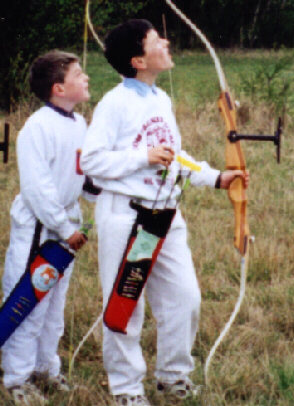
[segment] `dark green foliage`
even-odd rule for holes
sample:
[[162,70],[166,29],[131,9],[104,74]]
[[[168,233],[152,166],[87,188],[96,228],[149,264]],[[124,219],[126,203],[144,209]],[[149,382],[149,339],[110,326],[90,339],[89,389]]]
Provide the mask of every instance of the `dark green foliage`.
[[90,10],[91,18],[97,32],[103,36],[112,28],[126,20],[130,18],[137,18],[140,10],[145,10],[149,3],[150,5],[150,0],[138,1],[133,0],[123,1],[99,0],[92,0],[90,4],[91,5]]
[[[81,50],[83,45],[84,17],[84,0],[11,0],[1,2],[0,21],[0,108],[7,110],[28,93],[27,82],[27,74],[29,65],[36,56],[52,48]],[[293,29],[294,15],[294,0],[175,0],[176,5],[190,17],[207,36],[212,43],[219,47],[273,47],[277,48],[281,46],[294,47]],[[199,47],[200,42],[186,25],[169,9],[164,0],[126,0],[122,1],[114,0],[91,0],[91,15],[95,30],[103,37],[114,26],[130,18],[148,18],[160,32],[163,32],[162,15],[166,17],[168,36],[174,46],[181,49]],[[97,50],[97,45],[89,34],[89,48]]]
[[[294,43],[293,31],[294,9],[294,0],[203,0],[199,1],[195,0],[188,1],[184,0],[174,0],[175,4],[203,31],[214,45],[221,47],[279,47],[283,45],[289,47],[293,47]],[[162,27],[162,14],[166,15],[168,30],[168,35],[179,48],[190,48],[200,43],[191,31],[166,5],[164,0],[149,0],[147,5],[138,15],[147,17],[160,28]]]
[[[84,18],[84,0],[12,0],[1,3],[0,26],[1,61],[0,78],[0,109],[10,110],[21,97],[28,95],[27,75],[29,66],[34,58],[46,51],[54,48],[65,49],[71,48],[77,52],[81,50],[83,46]],[[91,4],[91,13],[96,30],[103,35],[111,27],[128,18],[136,16],[136,12],[146,5],[147,1],[126,1],[94,0]]]
[[0,83],[0,107],[7,109],[17,101],[20,96],[27,93],[27,81],[26,81],[29,65],[36,56],[52,48],[59,48],[72,47],[77,45],[81,46],[83,30],[83,5],[80,0],[42,0],[29,0],[25,1],[17,0],[12,0],[5,3],[5,11],[1,12],[1,60]]

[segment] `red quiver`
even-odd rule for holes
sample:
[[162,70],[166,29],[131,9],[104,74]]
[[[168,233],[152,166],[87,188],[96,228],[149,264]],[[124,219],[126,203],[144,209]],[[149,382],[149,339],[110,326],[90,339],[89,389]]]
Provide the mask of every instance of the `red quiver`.
[[131,232],[115,282],[104,313],[104,322],[107,327],[113,331],[126,334],[126,330],[128,322],[132,315],[147,280],[156,261],[177,209],[149,209],[131,201],[129,206],[137,211],[137,216]]

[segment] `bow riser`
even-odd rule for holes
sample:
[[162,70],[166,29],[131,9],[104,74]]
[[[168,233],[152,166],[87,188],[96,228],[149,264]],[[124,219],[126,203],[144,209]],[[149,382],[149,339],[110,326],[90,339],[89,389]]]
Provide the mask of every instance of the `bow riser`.
[[[234,208],[235,217],[235,221],[234,244],[242,256],[244,256],[247,250],[247,244],[249,236],[249,227],[247,221],[247,198],[244,181],[241,177],[237,177],[230,185],[228,191],[228,195]],[[229,93],[230,92],[221,92],[218,102],[219,109],[225,122],[226,130],[226,169],[233,170],[238,169],[242,171],[246,169],[246,162],[241,148],[240,141],[232,143],[228,138],[228,135],[232,132],[236,132],[236,109]]]

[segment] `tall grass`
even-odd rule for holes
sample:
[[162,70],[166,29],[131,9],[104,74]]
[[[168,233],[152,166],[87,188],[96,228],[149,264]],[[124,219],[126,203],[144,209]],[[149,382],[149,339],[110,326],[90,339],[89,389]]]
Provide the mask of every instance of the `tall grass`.
[[[294,231],[293,176],[294,143],[292,133],[294,125],[290,98],[284,110],[285,120],[281,164],[277,166],[273,144],[266,143],[242,143],[251,175],[249,194],[248,214],[251,234],[255,235],[255,244],[251,248],[246,297],[236,321],[212,362],[210,373],[209,403],[205,403],[205,398],[182,402],[186,406],[208,405],[215,406],[293,406],[294,392],[294,283],[293,272],[294,264],[293,235]],[[193,348],[196,364],[192,377],[195,382],[203,384],[203,364],[214,341],[230,315],[239,292],[239,257],[233,247],[233,211],[225,192],[201,188],[190,188],[183,197],[182,208],[189,229],[189,241],[203,297],[200,329]],[[182,135],[184,148],[199,160],[206,160],[214,167],[224,169],[224,128],[216,106],[218,86],[213,67],[208,56],[202,53],[191,52],[175,55],[176,67],[173,71],[177,119]],[[78,255],[76,268],[70,286],[65,314],[66,325],[64,337],[59,345],[66,374],[73,350],[101,311],[101,290],[97,267],[97,242],[94,230],[88,243]],[[274,53],[262,51],[251,53],[222,53],[221,56],[230,86],[241,103],[239,122],[242,133],[273,133],[276,125],[277,106],[257,89],[253,102],[244,81],[244,75],[259,83],[256,72],[286,56],[291,56],[291,52]],[[112,405],[111,397],[108,392],[107,377],[103,368],[101,335],[100,329],[87,340],[77,359],[71,379],[75,389],[68,395],[50,394],[50,405],[85,406]],[[29,105],[23,104],[9,119],[12,125],[10,161],[6,166],[0,162],[0,218],[2,232],[0,236],[0,275],[3,271],[4,257],[9,238],[9,207],[19,187],[15,156],[15,141],[17,133],[30,113]],[[155,390],[153,374],[156,356],[156,326],[148,305],[142,336],[142,345],[148,368],[145,384],[147,395],[154,405],[165,406],[174,404],[173,400],[159,397]],[[120,80],[106,63],[100,53],[91,53],[88,58],[88,72],[91,78],[92,100],[83,110],[89,121],[93,106],[106,91]],[[283,72],[292,90],[293,66],[289,63]],[[0,405],[9,406],[9,395],[0,384]],[[84,219],[93,218],[93,205],[83,202]],[[158,83],[169,92],[169,76],[164,74]]]

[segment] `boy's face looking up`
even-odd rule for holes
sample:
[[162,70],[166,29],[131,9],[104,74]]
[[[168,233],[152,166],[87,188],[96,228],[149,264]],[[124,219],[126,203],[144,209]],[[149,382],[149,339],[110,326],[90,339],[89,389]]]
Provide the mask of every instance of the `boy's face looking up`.
[[[88,89],[88,82],[89,78],[83,71],[78,61],[70,63],[67,71],[64,77],[64,83],[54,83],[52,90],[52,99],[58,98],[61,103],[66,110],[72,110],[77,103],[88,101],[90,96]],[[54,104],[54,100],[50,100],[53,102]]]
[[134,66],[138,69],[138,73],[137,77],[140,76],[140,71],[147,73],[156,77],[160,72],[171,69],[174,65],[172,58],[169,51],[169,41],[165,39],[160,37],[158,33],[155,29],[152,29],[147,32],[146,38],[143,40],[144,50],[144,55],[139,57],[134,57],[135,63],[138,63]]

